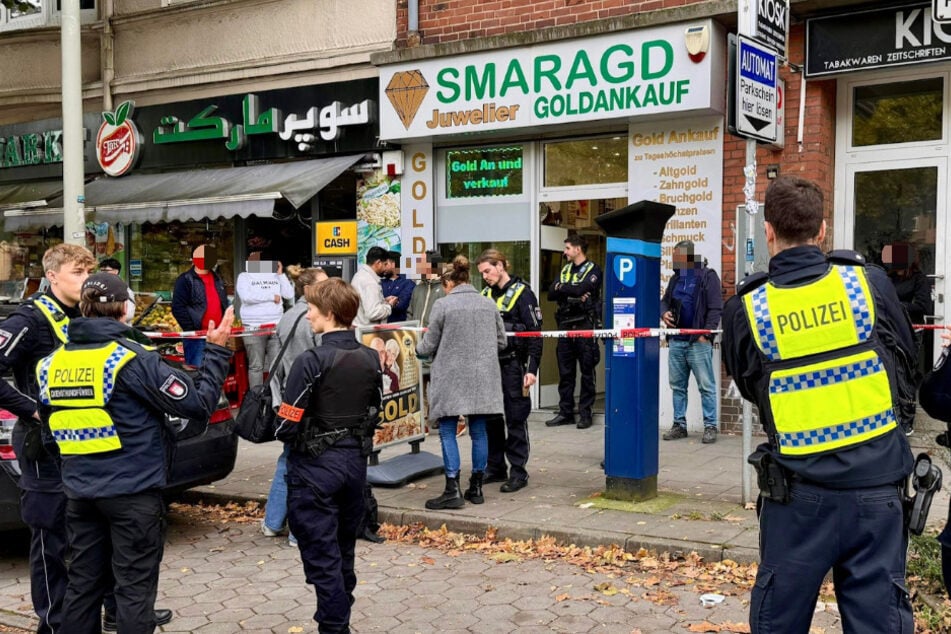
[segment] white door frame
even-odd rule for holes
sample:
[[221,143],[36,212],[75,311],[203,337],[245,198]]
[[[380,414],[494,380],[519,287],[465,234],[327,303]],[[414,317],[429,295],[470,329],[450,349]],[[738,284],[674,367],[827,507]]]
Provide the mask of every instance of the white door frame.
[[[904,67],[900,72],[892,71],[863,73],[839,79],[837,89],[836,150],[833,231],[833,249],[854,249],[855,210],[853,193],[856,173],[928,167],[937,167],[935,263],[934,282],[934,314],[945,316],[941,323],[946,323],[951,318],[946,309],[949,303],[946,293],[951,289],[946,278],[951,272],[951,250],[947,245],[951,232],[949,225],[947,197],[951,168],[949,145],[951,123],[951,64],[940,64],[914,72]],[[942,138],[930,141],[857,147],[852,145],[851,138],[854,89],[859,86],[909,81],[927,78],[943,78],[943,103]],[[935,337],[935,358],[940,352],[940,338]]]

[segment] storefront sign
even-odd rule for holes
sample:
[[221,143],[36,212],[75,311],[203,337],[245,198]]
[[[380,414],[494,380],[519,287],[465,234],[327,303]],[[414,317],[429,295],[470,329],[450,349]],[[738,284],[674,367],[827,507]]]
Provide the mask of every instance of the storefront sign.
[[127,173],[134,167],[138,160],[142,145],[142,137],[139,130],[131,119],[134,109],[134,101],[126,101],[119,105],[115,112],[102,112],[103,122],[98,131],[95,144],[97,159],[102,170],[109,176],[117,177]]
[[738,5],[738,34],[751,38],[781,53],[785,53],[789,21],[789,0],[739,0]]
[[523,191],[523,151],[521,146],[504,147],[477,148],[461,150],[451,150],[446,152],[447,198],[460,198],[513,195],[521,195]]
[[932,0],[932,20],[939,23],[951,23],[951,0]]
[[187,123],[172,115],[164,115],[152,135],[153,143],[158,144],[213,140],[223,140],[228,151],[236,151],[246,146],[250,135],[277,134],[285,141],[293,141],[306,145],[316,139],[301,132],[317,132],[323,141],[334,141],[341,137],[341,127],[368,124],[375,109],[373,101],[368,99],[347,107],[337,100],[323,107],[312,106],[300,116],[296,113],[290,113],[285,118],[278,108],[272,107],[262,112],[258,95],[246,94],[243,98],[241,123],[236,123],[223,116],[214,115],[218,108],[216,104],[209,105],[189,119]]
[[809,19],[806,28],[806,78],[839,73],[946,60],[951,58],[951,26],[932,21],[932,8],[929,3],[903,7],[852,12],[841,15]]
[[62,150],[62,130],[51,130],[40,133],[31,133],[6,137],[0,136],[0,169],[29,166],[43,164],[62,163],[63,159]]
[[329,221],[315,223],[316,231],[316,252],[318,256],[331,255],[357,255],[357,221]]
[[[677,25],[628,31],[581,40],[571,40],[462,56],[427,60],[381,68],[381,134],[383,139],[404,139],[493,130],[508,130],[533,126],[698,110],[719,111],[723,85],[720,51],[695,50],[698,42],[711,47],[721,47],[722,33],[711,20],[689,26]],[[711,31],[710,38],[699,38],[690,33],[698,28]]]
[[403,146],[405,159],[401,205],[401,232],[403,261],[400,268],[410,279],[418,279],[420,275],[416,268],[421,256],[428,250],[435,248],[434,223],[434,203],[433,182],[434,158],[432,144],[421,144]]
[[[671,274],[673,244],[683,240],[692,240],[696,246],[696,252],[708,260],[709,266],[720,272],[721,250],[723,150],[723,118],[697,118],[688,122],[679,122],[662,127],[651,125],[631,126],[629,154],[630,168],[629,201],[649,200],[676,206],[676,214],[668,221],[662,240],[662,291]],[[731,286],[734,282],[724,282]]]

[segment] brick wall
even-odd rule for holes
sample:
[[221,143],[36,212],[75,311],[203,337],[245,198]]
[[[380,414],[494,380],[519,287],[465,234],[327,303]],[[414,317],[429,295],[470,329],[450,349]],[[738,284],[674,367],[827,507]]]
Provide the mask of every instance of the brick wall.
[[[757,168],[756,198],[761,202],[769,182],[765,174],[766,165],[779,164],[781,175],[794,175],[817,182],[825,194],[827,226],[827,250],[832,244],[836,85],[834,80],[807,82],[802,150],[797,142],[801,85],[801,74],[783,68],[779,75],[786,83],[785,110],[786,129],[785,148],[780,151],[758,145],[756,154]],[[730,224],[737,206],[745,203],[743,191],[746,140],[727,134],[724,145],[723,236],[731,236]],[[741,400],[725,397],[731,380],[722,368],[723,397],[721,401],[723,428],[728,431],[741,431]],[[736,253],[743,253],[743,245],[737,245],[733,252],[724,249],[722,255],[723,266],[724,300],[733,295],[735,285]],[[804,64],[804,29],[802,25],[792,28],[790,35],[790,61],[795,64]]]
[[396,48],[419,44],[432,44],[529,31],[623,16],[698,3],[703,0],[583,0],[492,0],[480,2],[469,0],[419,0],[419,42],[407,42],[407,0],[398,0]]

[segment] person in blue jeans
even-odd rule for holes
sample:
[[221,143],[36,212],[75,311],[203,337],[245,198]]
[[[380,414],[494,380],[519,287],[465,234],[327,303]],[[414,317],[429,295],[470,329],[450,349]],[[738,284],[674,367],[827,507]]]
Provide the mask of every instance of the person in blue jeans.
[[[704,258],[695,253],[695,244],[690,241],[681,241],[675,245],[673,252],[673,272],[661,301],[661,317],[666,327],[711,330],[717,329],[723,306],[720,281],[716,272],[708,267]],[[700,392],[704,429],[702,440],[704,444],[715,443],[718,431],[716,382],[713,364],[713,343],[715,335],[675,335],[668,337],[669,354],[668,359],[669,384],[673,395],[673,426],[663,434],[663,440],[675,440],[688,437],[686,415],[688,400],[689,375],[693,373]]]
[[[416,349],[419,359],[432,359],[431,380],[429,395],[429,417],[438,421],[446,483],[445,490],[440,496],[426,501],[426,509],[461,509],[467,501],[477,505],[484,502],[482,487],[488,458],[487,417],[504,413],[504,407],[498,351],[505,348],[508,344],[503,321],[494,301],[482,296],[470,283],[470,263],[465,256],[458,254],[443,277],[443,286],[447,295],[434,303],[428,328]],[[461,466],[456,434],[459,415],[468,417],[472,449],[472,472],[467,490],[463,494],[459,482]]]

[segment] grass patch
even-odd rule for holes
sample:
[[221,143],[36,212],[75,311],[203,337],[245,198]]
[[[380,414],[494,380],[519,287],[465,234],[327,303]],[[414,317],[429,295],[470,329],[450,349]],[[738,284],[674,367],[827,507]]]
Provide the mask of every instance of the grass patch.
[[913,600],[917,631],[928,633],[951,633],[951,610],[947,609],[948,601],[942,575],[941,562],[941,548],[933,531],[920,536],[910,536],[907,564],[907,581]]
[[656,497],[647,501],[636,502],[608,499],[599,494],[580,502],[579,505],[589,508],[593,508],[652,514],[660,514],[683,500],[680,496],[665,493],[661,493]]

